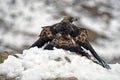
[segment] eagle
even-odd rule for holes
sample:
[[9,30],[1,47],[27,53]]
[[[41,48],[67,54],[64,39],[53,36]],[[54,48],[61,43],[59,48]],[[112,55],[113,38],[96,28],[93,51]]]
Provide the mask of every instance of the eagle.
[[77,27],[73,24],[71,23],[78,20],[76,19],[78,18],[70,17],[72,16],[68,16],[64,17],[64,18],[61,22],[54,24],[50,26],[46,26],[42,27],[42,30],[39,36],[39,39],[29,47],[29,48],[37,46],[39,49],[41,47],[46,43],[50,41],[55,37],[53,36],[60,32],[63,32],[69,34],[73,36],[76,36],[78,33],[78,27]]
[[[42,27],[43,29],[40,34],[39,37],[39,38],[36,42],[31,45],[33,46],[29,46],[31,47],[29,48],[37,46],[39,48],[44,46],[44,49],[53,50],[54,47],[62,49],[71,51],[72,52],[77,52],[75,53],[79,54],[83,56],[86,56],[87,58],[92,60],[94,62],[101,65],[105,68],[110,69],[110,67],[104,60],[99,57],[99,56],[93,48],[89,42],[87,38],[88,38],[88,33],[87,29],[83,28],[80,28],[73,24],[72,22],[76,21],[77,19],[73,17],[69,16],[65,17],[64,18],[61,22],[60,22],[53,25],[49,26]],[[90,55],[86,52],[83,50],[86,49],[90,51],[93,56],[97,61],[93,60]]]

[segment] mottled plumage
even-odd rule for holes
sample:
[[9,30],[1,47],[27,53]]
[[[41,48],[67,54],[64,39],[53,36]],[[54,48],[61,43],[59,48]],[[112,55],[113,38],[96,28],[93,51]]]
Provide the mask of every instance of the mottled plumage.
[[78,30],[77,32],[78,28],[73,24],[72,23],[72,22],[77,20],[78,19],[68,16],[66,17],[62,20],[62,21],[51,26],[48,26],[42,27],[43,29],[40,34],[39,37],[39,38],[36,42],[31,45],[33,46],[29,46],[31,47],[29,48],[37,46],[38,48],[41,47],[46,43],[52,40],[52,39],[57,33],[62,32],[69,34],[73,36],[77,35],[78,34]]
[[29,48],[37,46],[39,48],[43,46],[44,46],[44,44],[52,40],[53,39],[53,35],[50,29],[50,26],[47,26],[43,27],[43,29],[40,34],[39,37],[39,38],[36,42],[31,45],[33,46],[29,46],[31,47]]
[[108,69],[110,69],[110,66],[108,65],[107,64],[104,60],[99,57],[99,56],[93,48],[89,42],[87,38],[88,38],[88,33],[86,29],[85,28],[81,28],[80,30],[79,28],[79,34],[80,35],[76,36],[75,40],[77,45],[78,44],[80,46],[81,46],[90,51],[93,56],[97,59],[99,64]]
[[110,69],[109,65],[106,64],[105,61],[102,60],[98,55],[90,44],[88,40],[87,41],[88,35],[88,33],[86,29],[84,28],[79,28],[73,24],[72,23],[72,22],[77,19],[75,19],[72,17],[66,17],[59,23],[57,23],[51,26],[49,26],[43,27],[43,29],[40,34],[39,37],[39,39],[30,47],[35,47],[36,45],[39,49],[39,47],[43,47],[46,43],[46,47],[45,45],[44,49],[53,50],[53,47],[60,48],[65,49],[63,50],[68,50],[72,52],[76,52],[76,53],[81,55],[84,56],[85,56],[89,59],[91,59],[91,57],[88,53],[84,52],[83,48],[84,48],[90,51],[92,55],[96,58],[97,61],[92,60],[95,62],[99,64],[108,69]]

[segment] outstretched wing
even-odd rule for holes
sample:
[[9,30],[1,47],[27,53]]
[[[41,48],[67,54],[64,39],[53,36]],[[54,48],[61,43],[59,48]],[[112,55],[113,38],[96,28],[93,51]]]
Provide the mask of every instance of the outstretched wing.
[[37,46],[38,48],[44,46],[44,44],[52,40],[53,36],[51,30],[50,31],[50,26],[45,26],[47,27],[42,27],[43,29],[40,34],[39,37],[39,38],[36,42],[31,45],[33,46],[29,46],[31,47],[29,48]]
[[99,61],[99,65],[100,64],[104,67],[108,69],[110,69],[109,65],[107,65],[107,64],[104,60],[99,57],[99,56],[93,48],[87,39],[88,35],[87,30],[85,28],[81,28],[79,31],[79,35],[76,37],[76,41],[79,45],[81,48],[81,46],[90,51],[93,56]]

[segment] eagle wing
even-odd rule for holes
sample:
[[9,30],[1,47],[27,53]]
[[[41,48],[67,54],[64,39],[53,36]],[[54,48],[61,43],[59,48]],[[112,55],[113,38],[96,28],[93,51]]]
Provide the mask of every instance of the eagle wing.
[[43,29],[40,34],[39,37],[39,38],[36,42],[31,45],[33,46],[29,46],[31,47],[29,48],[37,46],[39,48],[43,46],[44,46],[44,44],[52,40],[53,36],[51,31],[50,26],[46,26],[41,28],[43,28]]
[[93,56],[98,60],[99,64],[108,69],[110,69],[110,66],[108,65],[107,64],[103,59],[101,59],[94,49],[89,42],[87,38],[88,38],[88,33],[86,29],[84,28],[80,28],[79,33],[80,34],[76,37],[76,41],[80,47],[81,47],[81,46],[90,51]]

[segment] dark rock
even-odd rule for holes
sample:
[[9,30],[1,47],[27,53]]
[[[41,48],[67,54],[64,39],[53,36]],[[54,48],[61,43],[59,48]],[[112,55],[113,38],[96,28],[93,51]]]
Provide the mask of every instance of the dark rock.
[[64,58],[69,62],[71,62],[71,60],[67,57]]
[[61,58],[59,57],[53,60],[57,61],[61,61]]

